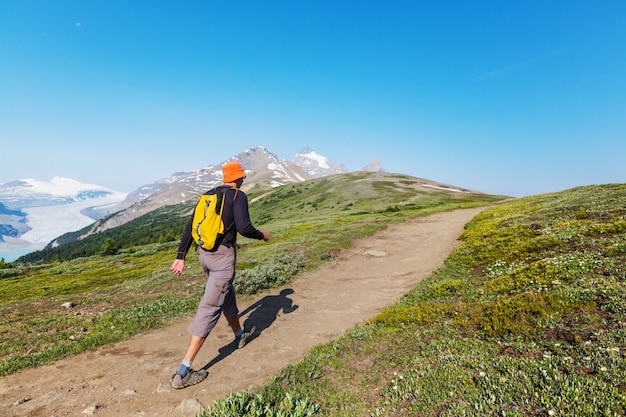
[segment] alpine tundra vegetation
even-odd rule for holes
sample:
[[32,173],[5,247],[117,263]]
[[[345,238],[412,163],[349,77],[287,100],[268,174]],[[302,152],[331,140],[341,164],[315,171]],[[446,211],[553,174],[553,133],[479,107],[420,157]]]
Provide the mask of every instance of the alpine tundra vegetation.
[[[239,257],[241,274],[238,292],[251,293],[293,280],[301,271],[318,267],[357,238],[368,236],[389,224],[436,212],[465,207],[490,206],[465,227],[461,243],[441,268],[384,311],[335,340],[312,349],[301,361],[285,368],[260,387],[237,393],[216,401],[203,416],[375,416],[418,415],[431,416],[624,415],[626,409],[626,209],[623,204],[626,184],[597,185],[517,199],[425,187],[420,179],[392,174],[355,173],[338,175],[250,193],[251,215],[277,237],[265,246],[243,239]],[[0,282],[0,375],[6,375],[129,337],[146,330],[166,325],[170,318],[191,314],[202,291],[193,279],[180,286],[167,270],[177,243],[168,240],[135,246],[112,235],[115,254],[100,253],[30,265],[3,264]],[[57,307],[70,300],[81,304],[85,313],[75,318]],[[180,227],[180,219],[174,218],[162,236]],[[198,266],[192,266],[187,274],[201,276]]]
[[462,243],[439,270],[365,325],[357,326],[343,337],[313,349],[300,363],[287,367],[258,390],[239,393],[218,401],[204,416],[251,415],[398,416],[534,416],[538,415],[619,416],[626,414],[626,234],[625,183],[585,187],[496,203],[476,217],[461,236]]

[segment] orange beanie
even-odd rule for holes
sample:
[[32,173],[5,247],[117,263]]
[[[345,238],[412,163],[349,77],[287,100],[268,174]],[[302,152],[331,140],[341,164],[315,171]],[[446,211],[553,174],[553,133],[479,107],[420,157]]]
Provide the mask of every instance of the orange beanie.
[[247,176],[242,166],[239,162],[230,162],[223,165],[222,169],[223,175],[223,179],[224,183],[228,183],[233,182],[240,178]]

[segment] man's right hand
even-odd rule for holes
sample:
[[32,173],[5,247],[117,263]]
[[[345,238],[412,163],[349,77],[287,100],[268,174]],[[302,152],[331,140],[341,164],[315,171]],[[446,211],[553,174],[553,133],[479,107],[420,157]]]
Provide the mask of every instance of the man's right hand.
[[266,241],[268,241],[270,236],[269,232],[265,231],[262,231],[263,236],[263,240]]
[[181,275],[184,269],[185,261],[186,260],[180,259],[176,259],[173,263],[170,269],[174,275],[179,276]]

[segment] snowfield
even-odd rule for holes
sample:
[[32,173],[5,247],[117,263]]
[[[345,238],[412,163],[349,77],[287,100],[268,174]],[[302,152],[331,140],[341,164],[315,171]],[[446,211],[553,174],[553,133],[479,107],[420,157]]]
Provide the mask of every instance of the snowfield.
[[31,229],[16,237],[4,236],[0,240],[0,257],[10,262],[27,253],[42,249],[53,240],[63,234],[81,229],[93,223],[96,217],[105,215],[115,210],[116,206],[125,199],[128,193],[115,191],[102,186],[81,183],[71,179],[60,177],[54,177],[50,182],[33,179],[28,179],[16,181],[9,184],[0,184],[0,200],[8,207],[26,214],[25,222]]
[[44,247],[51,241],[62,234],[78,230],[95,222],[95,220],[82,213],[85,210],[95,208],[104,208],[108,206],[112,207],[121,201],[118,196],[108,196],[92,200],[82,201],[56,206],[33,207],[22,209],[27,215],[26,219],[28,224],[32,229],[20,236],[21,239],[31,242],[38,250]]

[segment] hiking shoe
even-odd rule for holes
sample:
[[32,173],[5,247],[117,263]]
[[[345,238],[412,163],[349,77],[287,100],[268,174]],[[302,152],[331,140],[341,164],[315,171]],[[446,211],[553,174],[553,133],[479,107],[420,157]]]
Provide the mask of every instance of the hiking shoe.
[[255,330],[255,327],[253,327],[248,331],[244,331],[238,340],[238,349],[242,348],[250,341]]
[[176,389],[180,389],[185,388],[189,386],[197,384],[201,382],[208,376],[208,372],[203,369],[197,371],[192,369],[190,369],[184,377],[176,373],[172,378],[171,384],[172,388]]

